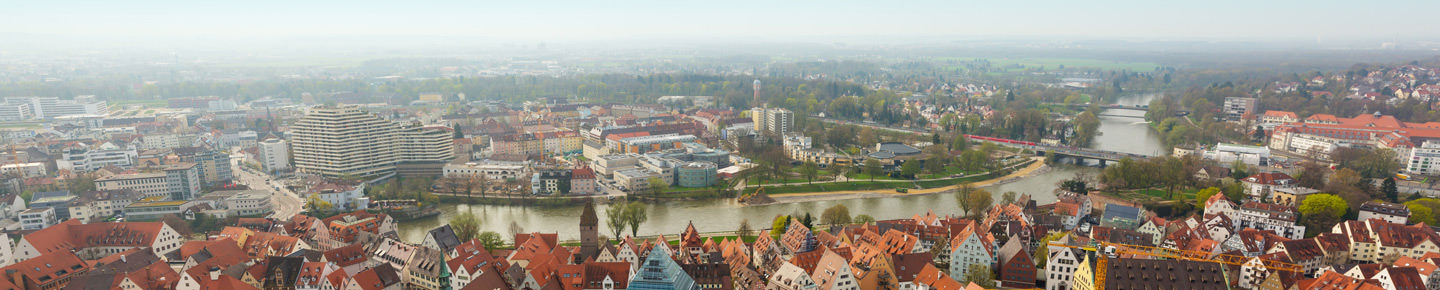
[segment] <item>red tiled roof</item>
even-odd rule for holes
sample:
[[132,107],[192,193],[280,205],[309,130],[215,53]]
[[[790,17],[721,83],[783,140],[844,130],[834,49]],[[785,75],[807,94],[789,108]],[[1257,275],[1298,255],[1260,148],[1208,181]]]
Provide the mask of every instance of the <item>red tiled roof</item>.
[[165,226],[162,222],[115,222],[83,224],[78,219],[70,219],[55,225],[34,232],[23,237],[42,254],[60,251],[70,251],[86,248],[103,246],[108,247],[150,247]]
[[368,259],[367,253],[364,249],[362,244],[356,243],[326,251],[323,254],[325,258],[328,262],[335,263],[337,266],[344,267],[364,262]]
[[322,282],[325,269],[329,263],[325,262],[305,262],[302,265],[296,281],[297,287],[302,286],[318,288]]
[[524,244],[532,238],[536,238],[540,239],[542,243],[548,251],[548,249],[558,246],[558,233],[521,233],[515,235],[514,240],[516,245]]
[[790,259],[790,263],[803,269],[808,273],[814,271],[819,261],[824,255],[826,251],[822,250],[817,251],[812,251],[796,254]]
[[587,168],[578,168],[572,170],[572,179],[595,179],[594,170]]
[[[373,214],[363,211],[356,211],[330,217],[323,220],[325,225],[329,228],[333,237],[338,237],[340,241],[348,243],[353,242],[359,231],[364,231],[378,234],[379,228],[388,216],[382,213]],[[353,220],[355,222],[348,222]]]
[[1286,117],[1291,118],[1298,119],[1298,116],[1294,112],[1284,111],[1269,110],[1264,113],[1264,116],[1271,117]]
[[1400,290],[1422,290],[1427,288],[1415,267],[1392,267],[1385,270],[1389,272],[1393,289]]
[[1316,241],[1312,239],[1303,239],[1301,240],[1294,240],[1281,242],[1285,249],[1291,260],[1296,261],[1303,261],[1313,259],[1317,259],[1324,256],[1324,252]]
[[1436,269],[1437,265],[1418,259],[1413,258],[1406,256],[1402,256],[1393,263],[1393,267],[1414,267],[1419,274],[1427,276]]
[[958,290],[963,288],[958,282],[952,279],[946,274],[942,272],[932,264],[927,263],[919,273],[915,280],[915,283],[920,284],[927,285],[934,289],[941,289]]
[[[166,263],[158,261],[139,270],[128,273],[124,276],[138,285],[140,289],[174,289],[180,278],[179,274]],[[112,286],[118,286],[118,284],[112,284]]]
[[209,263],[213,261],[214,264],[227,265],[239,264],[249,258],[236,242],[228,237],[216,240],[187,242],[181,246],[181,255],[188,258],[198,253],[203,250],[209,253],[210,258],[204,262]]
[[59,281],[66,281],[71,277],[88,270],[90,265],[70,251],[55,251],[49,253],[45,253],[33,258],[21,261],[6,267],[0,268],[0,272],[8,273],[12,270],[28,279],[30,283],[41,285],[64,285],[62,284],[53,284]]
[[343,288],[343,284],[350,278],[346,272],[342,270],[340,271],[334,271],[324,278],[336,289]]
[[1294,181],[1294,178],[1284,173],[1258,173],[1244,179],[1246,182],[1270,185],[1281,185],[1281,182],[1289,183]]
[[1369,229],[1373,231],[1373,235],[1379,238],[1379,245],[1389,247],[1414,248],[1422,242],[1426,240],[1436,241],[1440,240],[1440,236],[1432,229],[1422,224],[1408,226],[1403,224],[1392,223],[1379,219],[1371,219],[1367,221],[1369,224]]

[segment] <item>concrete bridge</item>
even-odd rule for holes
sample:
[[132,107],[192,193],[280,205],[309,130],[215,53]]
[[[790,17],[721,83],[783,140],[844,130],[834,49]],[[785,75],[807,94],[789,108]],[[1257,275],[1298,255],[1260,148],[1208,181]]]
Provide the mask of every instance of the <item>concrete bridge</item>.
[[[1033,150],[1042,155],[1046,152],[1053,152],[1058,155],[1074,157],[1082,160],[1087,159],[1099,160],[1103,167],[1107,161],[1117,161],[1124,158],[1142,159],[1152,157],[1146,155],[1134,154],[1093,149],[1064,146],[1054,146],[1035,143],[1018,141],[1004,142],[971,138],[971,140],[994,143],[1007,147],[1028,149]],[[898,128],[866,123],[824,118],[820,118],[821,121],[830,123],[855,125],[896,132],[920,135],[930,134],[926,131],[912,128]],[[1143,118],[1143,116],[1132,116],[1116,115],[1122,117],[1128,117]],[[1136,110],[1146,110],[1142,108]]]
[[1057,156],[1067,156],[1078,159],[1083,162],[1083,160],[1088,159],[1099,161],[1101,166],[1105,166],[1110,161],[1118,161],[1125,158],[1142,159],[1153,157],[1148,155],[1109,151],[1103,150],[1065,146],[1056,146],[1040,144],[1029,142],[999,142],[992,140],[988,140],[971,138],[971,140],[994,143],[998,145],[1014,148],[1018,148],[1034,150],[1038,156],[1054,152]]
[[1102,113],[1097,116],[1117,117],[1128,118],[1135,118],[1144,119],[1147,118],[1143,115],[1132,115],[1114,114],[1110,114]]

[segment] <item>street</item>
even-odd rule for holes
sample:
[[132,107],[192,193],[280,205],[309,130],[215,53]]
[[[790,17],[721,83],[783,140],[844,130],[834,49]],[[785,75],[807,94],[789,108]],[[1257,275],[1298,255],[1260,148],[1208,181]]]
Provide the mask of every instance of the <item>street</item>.
[[285,188],[277,181],[269,181],[269,176],[251,170],[241,166],[235,166],[232,172],[237,172],[236,177],[239,183],[249,186],[253,190],[263,190],[269,192],[271,196],[273,213],[268,217],[278,220],[287,220],[302,211],[305,201],[296,194]]

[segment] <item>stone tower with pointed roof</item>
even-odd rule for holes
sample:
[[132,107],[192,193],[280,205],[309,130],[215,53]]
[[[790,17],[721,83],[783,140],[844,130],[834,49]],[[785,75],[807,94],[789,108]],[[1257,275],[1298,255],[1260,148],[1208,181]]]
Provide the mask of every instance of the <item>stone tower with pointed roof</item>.
[[578,260],[592,259],[598,256],[599,251],[598,230],[598,219],[594,207],[593,201],[587,201],[583,209],[580,222],[581,244],[581,256]]

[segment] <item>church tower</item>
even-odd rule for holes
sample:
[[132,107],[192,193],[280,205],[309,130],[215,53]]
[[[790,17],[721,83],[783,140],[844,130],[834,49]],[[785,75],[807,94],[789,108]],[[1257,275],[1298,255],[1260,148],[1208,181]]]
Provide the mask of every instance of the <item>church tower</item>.
[[583,209],[580,222],[581,244],[581,256],[579,260],[583,260],[597,257],[599,252],[598,229],[598,219],[594,207],[593,201],[587,201]]

